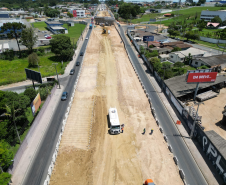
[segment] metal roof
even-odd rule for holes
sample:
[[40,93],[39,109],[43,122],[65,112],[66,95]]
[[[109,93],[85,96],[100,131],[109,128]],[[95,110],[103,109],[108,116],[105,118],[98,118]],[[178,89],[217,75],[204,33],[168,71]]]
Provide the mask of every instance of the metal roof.
[[209,65],[209,66],[213,66],[222,64],[226,63],[226,55],[213,55],[215,56],[203,57],[197,57],[196,60],[200,60]]
[[216,133],[215,131],[211,130],[209,131],[207,131],[205,132],[208,137],[210,140],[221,154],[226,160],[226,140]]
[[[185,81],[186,75],[180,75],[182,76],[177,76],[166,80],[164,81],[173,94],[177,97],[180,97],[187,94],[192,93],[194,92],[197,84],[195,83],[188,83]],[[210,82],[204,83],[200,83],[199,85],[199,89],[203,89],[216,84],[220,83],[224,81],[226,81],[226,76],[220,75],[218,77],[217,75],[216,81],[213,83],[208,83]]]

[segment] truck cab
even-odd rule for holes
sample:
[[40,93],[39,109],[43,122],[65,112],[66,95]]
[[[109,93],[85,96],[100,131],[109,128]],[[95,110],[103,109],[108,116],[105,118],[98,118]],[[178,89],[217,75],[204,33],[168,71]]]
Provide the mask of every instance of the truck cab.
[[110,134],[120,134],[121,130],[121,128],[118,116],[117,109],[115,108],[111,108],[109,109],[109,113],[110,129]]
[[147,179],[144,184],[145,185],[155,185],[152,179]]

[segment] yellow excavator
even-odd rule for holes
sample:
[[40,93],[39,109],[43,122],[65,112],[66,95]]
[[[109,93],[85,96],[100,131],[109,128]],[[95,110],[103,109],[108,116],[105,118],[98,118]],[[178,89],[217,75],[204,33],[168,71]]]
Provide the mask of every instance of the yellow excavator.
[[107,34],[107,29],[104,25],[103,28],[102,34]]

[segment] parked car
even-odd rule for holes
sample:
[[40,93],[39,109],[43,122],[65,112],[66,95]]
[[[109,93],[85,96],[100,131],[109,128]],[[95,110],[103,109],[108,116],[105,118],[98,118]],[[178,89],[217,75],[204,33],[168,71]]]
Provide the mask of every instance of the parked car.
[[51,36],[47,35],[49,36],[45,36],[46,39],[51,39]]
[[70,74],[71,75],[73,75],[75,73],[75,69],[71,69]]
[[85,54],[82,52],[81,51],[80,56],[83,56]]
[[80,62],[76,62],[76,66],[80,66]]
[[61,99],[62,101],[67,99],[68,93],[67,92],[63,92]]

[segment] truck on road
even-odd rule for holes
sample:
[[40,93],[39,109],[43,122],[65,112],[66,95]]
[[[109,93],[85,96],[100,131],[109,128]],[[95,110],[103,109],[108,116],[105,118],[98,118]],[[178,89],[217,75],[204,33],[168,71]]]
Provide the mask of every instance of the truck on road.
[[117,109],[115,108],[111,108],[109,109],[109,113],[110,129],[110,134],[120,134],[121,130],[121,128],[118,116]]

